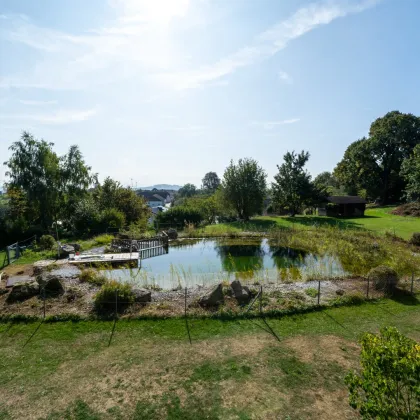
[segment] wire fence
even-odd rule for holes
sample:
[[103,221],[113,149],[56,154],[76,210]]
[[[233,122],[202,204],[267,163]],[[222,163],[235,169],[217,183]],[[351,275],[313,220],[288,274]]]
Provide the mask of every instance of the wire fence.
[[[227,284],[204,288],[187,287],[169,291],[141,289],[134,290],[136,298],[128,301],[125,294],[120,294],[118,289],[114,291],[114,295],[111,299],[99,300],[100,306],[95,305],[95,295],[83,296],[74,287],[70,286],[60,293],[41,286],[36,299],[31,299],[30,304],[23,306],[21,301],[14,305],[4,304],[3,309],[10,313],[23,310],[25,315],[44,319],[48,317],[61,317],[66,314],[73,313],[82,317],[95,316],[116,319],[123,317],[134,318],[143,317],[162,318],[171,317],[200,318],[208,316],[217,317],[263,317],[281,316],[281,314],[305,312],[314,309],[347,304],[356,304],[372,300],[377,300],[387,296],[411,304],[418,303],[416,296],[420,291],[420,279],[413,275],[402,280],[393,294],[386,290],[378,290],[375,283],[368,278],[332,281],[318,280],[305,283],[268,285],[257,285],[241,286],[243,295],[236,295],[231,286]],[[211,302],[203,305],[200,299],[204,296]],[[4,313],[0,306],[0,313]],[[216,288],[220,289],[218,295]]]

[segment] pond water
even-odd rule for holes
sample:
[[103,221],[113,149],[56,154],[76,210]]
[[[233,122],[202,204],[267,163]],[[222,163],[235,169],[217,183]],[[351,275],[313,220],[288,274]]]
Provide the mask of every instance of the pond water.
[[300,250],[275,246],[266,239],[239,240],[223,239],[201,239],[199,240],[182,240],[170,245],[168,254],[158,256],[153,258],[142,260],[140,268],[105,270],[105,274],[108,278],[131,283],[141,286],[158,286],[164,289],[214,284],[226,280],[238,279],[245,283],[263,283],[305,280],[316,278],[329,278],[347,275],[340,262],[336,257],[329,255],[316,255]]

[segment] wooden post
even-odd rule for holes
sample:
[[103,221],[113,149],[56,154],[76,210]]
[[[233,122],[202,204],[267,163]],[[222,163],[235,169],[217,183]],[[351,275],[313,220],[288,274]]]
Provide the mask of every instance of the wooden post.
[[411,294],[414,295],[413,291],[414,292],[413,288],[414,284],[414,272],[412,273],[411,286]]
[[370,283],[370,278],[368,275],[367,284],[367,296],[366,294],[367,299],[369,299],[369,295]]
[[321,289],[321,282],[322,281],[318,280],[318,289],[317,304],[320,305],[320,301]]

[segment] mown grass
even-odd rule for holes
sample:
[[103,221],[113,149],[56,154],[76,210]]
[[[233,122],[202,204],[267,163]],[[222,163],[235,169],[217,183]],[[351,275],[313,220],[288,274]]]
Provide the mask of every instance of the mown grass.
[[383,235],[387,233],[409,240],[414,232],[420,232],[420,218],[397,216],[390,213],[396,207],[378,207],[380,208],[367,209],[364,217],[340,218],[317,216],[297,216],[293,217],[283,216],[263,216],[257,217],[245,223],[237,222],[206,226],[201,232],[207,236],[239,236],[241,232],[245,231],[252,232],[268,232],[271,230],[280,228],[297,230],[302,229],[311,229],[319,227],[335,227],[340,229],[363,230],[368,230]]
[[189,319],[192,346],[189,341],[184,319],[122,321],[114,322],[87,321],[79,322],[0,324],[0,396],[0,418],[97,419],[183,419],[209,418],[213,419],[284,418],[288,415],[292,418],[353,418],[347,403],[343,378],[348,368],[357,367],[357,347],[353,344],[364,331],[377,331],[381,326],[392,325],[415,340],[420,340],[420,304],[416,298],[365,303],[355,307],[340,307],[319,312],[264,320],[233,320]]

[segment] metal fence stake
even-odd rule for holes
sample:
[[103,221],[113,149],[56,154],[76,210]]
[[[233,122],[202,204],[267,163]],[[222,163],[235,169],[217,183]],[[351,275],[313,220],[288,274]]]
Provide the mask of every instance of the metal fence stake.
[[117,319],[118,315],[118,289],[116,289],[115,292],[115,319]]
[[44,320],[46,316],[46,298],[45,291],[45,287],[44,285],[43,292],[43,316]]
[[414,281],[414,272],[412,273],[411,286],[411,294],[414,295],[414,289],[413,291]]
[[321,282],[322,281],[318,280],[318,289],[317,304],[320,305],[320,301],[321,289]]
[[262,299],[263,291],[263,287],[261,284],[260,289],[260,293],[259,306],[260,316],[262,313]]

